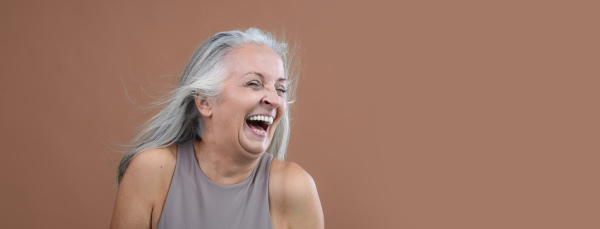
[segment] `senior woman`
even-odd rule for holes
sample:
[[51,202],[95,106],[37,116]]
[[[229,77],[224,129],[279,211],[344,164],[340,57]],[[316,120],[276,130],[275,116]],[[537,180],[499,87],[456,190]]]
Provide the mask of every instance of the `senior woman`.
[[294,162],[284,162],[290,130],[288,107],[292,96],[288,90],[292,83],[288,78],[287,45],[258,29],[250,29],[244,32],[238,31],[221,32],[209,38],[195,51],[177,87],[160,112],[146,123],[145,127],[133,141],[133,147],[123,156],[118,171],[119,187],[110,228],[324,228],[323,214],[315,183],[309,174]]

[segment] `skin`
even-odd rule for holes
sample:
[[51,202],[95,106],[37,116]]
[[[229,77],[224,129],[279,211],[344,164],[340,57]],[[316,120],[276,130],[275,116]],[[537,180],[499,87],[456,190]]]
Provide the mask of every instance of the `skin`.
[[[196,105],[202,115],[205,126],[203,140],[194,142],[194,150],[203,171],[209,179],[219,184],[228,185],[239,183],[249,177],[258,160],[267,149],[273,136],[275,129],[286,109],[284,90],[286,86],[282,62],[279,56],[270,48],[260,45],[246,45],[229,52],[226,60],[230,65],[229,74],[223,85],[219,99],[208,99],[197,96]],[[123,177],[118,191],[111,224],[111,228],[156,228],[167,196],[176,163],[177,145],[141,152],[133,159]],[[270,170],[269,183],[269,206],[273,228],[324,228],[323,213],[315,183],[311,176],[296,163],[283,161],[273,158]],[[271,115],[275,119],[264,138],[255,134],[246,126],[245,119],[254,114]]]

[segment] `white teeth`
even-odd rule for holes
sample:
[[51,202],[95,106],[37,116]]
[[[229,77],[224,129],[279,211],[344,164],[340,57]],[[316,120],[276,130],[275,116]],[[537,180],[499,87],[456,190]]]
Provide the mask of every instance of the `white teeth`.
[[254,132],[255,130],[255,132],[263,134],[267,132],[263,130],[253,129]]
[[271,125],[273,122],[273,117],[258,115],[259,116],[254,116],[249,118],[249,120],[255,121],[257,120],[262,121],[269,125]]

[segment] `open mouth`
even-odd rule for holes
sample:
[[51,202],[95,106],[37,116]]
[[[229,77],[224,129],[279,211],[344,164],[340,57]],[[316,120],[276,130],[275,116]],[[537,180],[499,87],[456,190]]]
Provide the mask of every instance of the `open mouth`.
[[265,134],[267,131],[269,127],[273,122],[273,117],[261,115],[256,115],[248,118],[246,120],[247,125],[255,132],[261,134]]

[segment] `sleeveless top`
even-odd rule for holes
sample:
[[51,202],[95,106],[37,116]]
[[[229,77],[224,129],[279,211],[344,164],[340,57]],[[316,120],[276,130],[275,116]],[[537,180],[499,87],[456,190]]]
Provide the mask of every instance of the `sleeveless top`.
[[272,229],[269,207],[268,190],[268,183],[270,167],[273,156],[268,153],[263,153],[252,173],[249,177],[240,183],[229,185],[220,185],[210,180],[201,170],[193,149],[193,140],[178,145],[176,166],[167,197],[158,225],[157,229],[178,228],[199,228],[203,229],[224,228],[249,228]]

